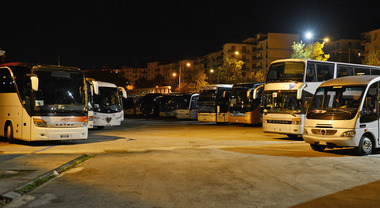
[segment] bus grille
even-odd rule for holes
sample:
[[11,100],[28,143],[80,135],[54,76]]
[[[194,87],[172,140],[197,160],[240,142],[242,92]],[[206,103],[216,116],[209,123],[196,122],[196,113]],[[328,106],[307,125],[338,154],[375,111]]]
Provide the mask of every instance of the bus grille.
[[337,131],[338,130],[333,130],[317,129],[313,129],[310,131],[314,134],[319,135],[335,135]]
[[284,124],[292,124],[292,121],[278,120],[267,120],[267,123]]

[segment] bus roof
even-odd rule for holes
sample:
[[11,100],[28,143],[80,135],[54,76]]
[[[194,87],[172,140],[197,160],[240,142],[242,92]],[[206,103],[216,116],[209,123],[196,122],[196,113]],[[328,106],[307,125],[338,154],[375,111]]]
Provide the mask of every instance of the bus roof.
[[366,85],[373,81],[374,79],[380,80],[380,76],[376,75],[362,75],[360,76],[350,76],[342,77],[330,80],[328,80],[320,85],[320,87],[336,86],[341,85],[339,86],[354,85]]
[[304,59],[277,59],[279,60],[272,61],[270,64],[282,62],[302,62],[306,63],[307,61],[323,63],[329,63],[347,65],[355,66],[359,66],[366,67],[364,66],[370,67],[374,67],[378,68],[380,66],[367,65],[359,64],[347,63],[341,62],[325,61],[316,60]]
[[247,83],[238,83],[233,85],[233,87],[238,86],[251,86],[262,85],[265,83],[255,82],[249,82]]
[[33,63],[15,62],[9,62],[11,63],[6,63],[0,64],[0,67],[13,67],[18,66],[36,69],[40,69],[65,70],[69,70],[80,71],[80,69],[76,67],[66,66],[55,65],[37,64]]
[[118,88],[117,87],[114,83],[112,83],[99,81],[95,81],[98,82],[98,86],[101,87]]
[[210,90],[217,89],[219,87],[228,88],[232,88],[233,86],[233,84],[212,84],[214,85],[209,85],[203,86],[199,89],[202,90]]

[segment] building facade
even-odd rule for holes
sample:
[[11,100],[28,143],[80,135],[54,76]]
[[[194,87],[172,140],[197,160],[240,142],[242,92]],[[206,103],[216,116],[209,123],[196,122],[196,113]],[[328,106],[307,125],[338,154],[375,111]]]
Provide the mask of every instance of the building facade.
[[353,63],[360,64],[363,62],[363,58],[364,58],[362,55],[364,51],[360,40],[350,39],[341,39],[339,40],[326,42],[323,49],[325,53],[330,55],[329,61],[343,62],[348,63]]
[[368,60],[368,54],[371,52],[378,50],[380,50],[380,29],[375,29],[377,30],[374,30],[367,32],[361,34],[362,45],[364,46],[364,52],[363,54],[364,58],[364,62],[367,62]]

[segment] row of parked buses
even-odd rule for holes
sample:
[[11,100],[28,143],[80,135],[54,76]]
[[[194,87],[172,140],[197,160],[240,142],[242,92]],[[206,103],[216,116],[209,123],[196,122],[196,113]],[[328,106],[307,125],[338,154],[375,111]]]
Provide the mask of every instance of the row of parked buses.
[[122,97],[126,97],[126,92],[124,88],[118,87],[114,84],[97,81],[93,79],[86,78],[84,74],[80,69],[73,67],[19,63],[9,63],[0,65],[0,137],[6,137],[11,144],[15,139],[27,141],[69,140],[80,139],[87,139],[88,135],[88,128],[96,127],[101,128],[105,126],[119,125],[124,118],[122,101]]
[[374,66],[334,62],[294,59],[272,61],[266,77],[265,83],[250,83],[230,85],[211,85],[203,87],[199,92],[198,111],[198,121],[222,123],[224,122],[253,124],[262,122],[264,132],[284,134],[290,137],[303,137],[304,141],[309,143],[313,150],[322,151],[326,148],[345,147],[354,147],[357,154],[362,155],[372,154],[373,150],[380,147],[380,128],[379,115],[380,92],[380,67]]
[[380,67],[345,63],[295,59],[286,59],[272,62],[266,76],[265,83],[248,83],[231,85],[223,84],[204,86],[199,93],[189,94],[149,94],[132,100],[133,111],[128,102],[124,88],[115,85],[87,78],[79,68],[57,66],[14,63],[0,65],[0,136],[6,137],[11,142],[15,139],[28,141],[51,140],[86,139],[88,134],[88,128],[119,125],[124,118],[124,112],[137,114],[196,119],[201,122],[263,124],[263,132],[284,134],[290,137],[302,137],[315,151],[322,151],[326,148],[345,147],[354,147],[358,155],[367,155],[380,146],[379,130],[380,74]]

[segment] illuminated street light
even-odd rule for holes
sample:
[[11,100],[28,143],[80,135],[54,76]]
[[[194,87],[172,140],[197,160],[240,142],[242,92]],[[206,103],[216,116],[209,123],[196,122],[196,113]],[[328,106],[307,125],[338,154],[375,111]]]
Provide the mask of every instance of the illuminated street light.
[[239,55],[239,51],[235,51],[235,55]]

